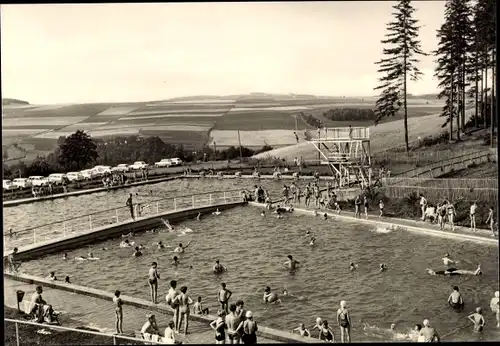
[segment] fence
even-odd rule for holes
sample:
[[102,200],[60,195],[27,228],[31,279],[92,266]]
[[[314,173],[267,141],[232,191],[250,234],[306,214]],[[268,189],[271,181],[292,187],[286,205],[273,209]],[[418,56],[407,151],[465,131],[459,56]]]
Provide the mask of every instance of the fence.
[[400,178],[381,178],[382,186],[387,197],[398,198],[408,197],[411,193],[422,194],[429,200],[438,201],[446,199],[455,201],[459,200],[478,201],[488,202],[498,204],[498,179],[440,179],[418,178],[408,178],[402,183]]
[[372,156],[372,163],[376,165],[383,165],[389,163],[425,165],[448,160],[457,157],[457,154],[461,156],[475,152],[477,152],[477,149],[465,149],[461,150],[440,150],[428,152],[429,151],[421,152],[410,152],[409,155],[404,152],[394,152],[386,151],[374,153]]
[[[12,248],[16,246],[25,246],[30,244],[34,244],[51,239],[73,235],[91,230],[96,228],[121,222],[132,219],[130,207],[119,207],[96,212],[30,228],[15,232],[11,235],[4,235],[4,243],[6,249]],[[212,205],[242,201],[241,190],[229,190],[227,191],[217,191],[191,195],[185,195],[177,196],[161,199],[146,199],[150,196],[139,196],[140,198],[134,205],[134,215],[138,218],[148,217],[171,211],[208,206]]]
[[[170,343],[164,342],[146,341],[142,339],[118,335],[114,335],[98,332],[86,330],[69,328],[58,326],[18,320],[4,318],[4,331],[6,332],[4,338],[4,344],[9,345],[6,340],[8,336],[7,331],[6,324],[11,323],[15,323],[15,329],[16,345],[19,346],[25,343],[30,344],[34,342],[22,342],[21,336],[23,332],[36,334],[35,328],[55,330],[57,331],[77,333],[80,335],[74,337],[71,343],[74,344],[85,344],[85,336],[97,336],[108,340],[112,339],[114,345],[126,344],[145,345],[158,345],[173,344],[171,341]],[[96,340],[95,344],[111,344],[101,340]],[[60,336],[55,335],[55,336],[59,341]],[[34,336],[35,339],[40,339],[36,336]],[[20,327],[21,324],[24,328]]]
[[408,178],[418,177],[423,175],[431,178],[439,176],[443,174],[448,170],[456,165],[461,165],[460,169],[461,168],[467,168],[468,165],[473,164],[477,161],[481,162],[483,160],[491,160],[491,157],[495,155],[489,150],[482,150],[469,153],[451,158],[445,161],[439,162],[409,170],[401,173],[396,176],[400,178],[402,183]]

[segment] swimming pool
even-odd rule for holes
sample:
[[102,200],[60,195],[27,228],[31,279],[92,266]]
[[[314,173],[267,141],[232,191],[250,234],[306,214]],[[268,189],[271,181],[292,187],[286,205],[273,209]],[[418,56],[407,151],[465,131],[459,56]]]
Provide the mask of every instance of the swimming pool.
[[[187,195],[217,191],[224,191],[245,188],[252,190],[253,186],[257,184],[267,188],[271,194],[277,195],[284,184],[289,184],[289,181],[258,180],[240,179],[226,179],[222,180],[210,178],[200,179],[193,179],[179,179],[160,183],[110,191],[37,202],[3,209],[4,217],[4,231],[12,227],[14,232],[78,216],[113,208],[124,207],[129,193],[133,193],[136,202],[172,197],[180,195]],[[147,197],[135,197],[136,192]],[[306,185],[307,181],[300,181],[300,185]]]
[[[498,340],[499,333],[494,326],[494,318],[489,310],[489,300],[498,286],[498,260],[497,249],[476,244],[418,235],[403,231],[383,232],[371,231],[369,226],[337,221],[333,219],[324,221],[309,215],[289,214],[282,221],[271,216],[261,217],[259,208],[247,206],[236,208],[216,216],[205,216],[202,221],[188,220],[175,226],[191,228],[193,232],[184,234],[167,232],[157,234],[147,233],[137,234],[133,240],[148,247],[141,258],[132,257],[132,249],[118,247],[123,238],[117,238],[68,252],[70,260],[62,261],[62,252],[24,263],[21,271],[45,277],[51,269],[62,279],[68,274],[74,283],[112,291],[120,289],[124,294],[149,299],[147,272],[152,261],[157,261],[162,275],[158,292],[162,302],[168,287],[168,281],[174,278],[179,280],[179,286],[187,285],[189,294],[194,298],[201,295],[206,306],[216,310],[215,297],[220,284],[225,281],[234,294],[232,300],[243,299],[260,324],[286,330],[296,327],[301,322],[311,326],[318,315],[327,320],[335,327],[335,313],[340,300],[348,300],[354,325],[353,341],[397,340],[397,336],[391,335],[386,331],[393,322],[399,330],[405,330],[428,317],[441,335],[454,332],[447,340],[477,340],[470,327],[454,331],[468,322],[465,316],[477,306],[484,307],[487,326],[482,340]],[[460,268],[473,269],[480,263],[485,274],[479,277],[431,277],[426,274],[425,268],[441,269],[443,265],[441,259],[446,251],[460,261]],[[268,285],[277,292],[285,286],[295,297],[286,297],[281,305],[266,305],[262,303],[263,288]],[[181,264],[176,268],[172,266],[172,248],[159,250],[151,245],[158,240],[172,246],[192,240],[192,244],[180,258]],[[466,311],[458,314],[448,309],[446,301],[454,285],[459,286],[466,303]],[[293,276],[282,266],[288,254],[292,254],[303,265]],[[217,258],[229,271],[221,276],[212,275],[211,268]],[[87,254],[91,250],[100,261],[76,261],[74,257]],[[311,247],[305,233],[309,229],[317,239],[316,246]],[[348,268],[350,260],[359,263],[359,269],[351,273]],[[378,272],[378,263],[386,263],[389,269],[383,273]],[[368,323],[372,328],[363,329],[363,323]]]

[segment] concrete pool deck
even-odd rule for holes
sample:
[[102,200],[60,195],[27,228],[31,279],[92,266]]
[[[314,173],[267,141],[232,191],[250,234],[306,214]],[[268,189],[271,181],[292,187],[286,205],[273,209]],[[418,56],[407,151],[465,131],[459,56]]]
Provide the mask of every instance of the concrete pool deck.
[[[387,218],[380,218],[376,215],[370,213],[368,219],[365,219],[363,214],[361,218],[354,218],[354,212],[346,211],[342,211],[340,215],[331,210],[302,207],[294,208],[296,212],[300,212],[304,213],[313,214],[315,210],[321,215],[325,213],[331,218],[341,220],[362,223],[389,228],[397,227],[396,230],[404,230],[441,237],[474,242],[484,244],[495,246],[499,245],[498,235],[492,238],[492,232],[488,230],[478,229],[474,233],[468,228],[457,226],[455,228],[455,232],[451,231],[447,225],[444,230],[440,230],[438,225],[428,223],[428,222],[386,217]],[[265,204],[254,202],[248,202],[249,205],[265,208]]]
[[[28,301],[35,290],[36,285],[41,285],[44,289],[43,295],[45,300],[52,305],[56,311],[64,310],[61,316],[61,323],[65,326],[74,328],[84,326],[102,329],[113,330],[115,318],[112,302],[113,294],[105,291],[85,287],[23,274],[15,275],[4,273],[4,305],[17,309],[16,291],[21,290],[26,293],[23,301]],[[121,297],[124,302],[124,328],[127,334],[134,334],[139,331],[146,320],[146,315],[150,312],[156,312],[157,319],[161,332],[166,328],[166,322],[170,319],[171,313],[170,308],[164,304],[154,304],[145,300],[122,295]],[[191,314],[189,331],[188,336],[178,335],[178,339],[189,344],[214,344],[214,333],[208,324],[217,317],[209,315],[197,315]],[[259,324],[258,343],[317,343],[318,339],[301,337],[297,335],[263,326],[259,322],[257,309],[253,309],[256,316],[256,320]],[[206,304],[213,311],[217,308]],[[22,310],[24,304],[20,304]]]

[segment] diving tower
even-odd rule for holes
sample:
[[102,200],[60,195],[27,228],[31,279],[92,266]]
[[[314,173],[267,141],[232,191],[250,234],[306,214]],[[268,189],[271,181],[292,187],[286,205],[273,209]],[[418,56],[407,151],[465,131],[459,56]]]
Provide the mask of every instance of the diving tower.
[[326,128],[318,129],[318,135],[316,139],[310,141],[318,151],[321,157],[320,163],[324,165],[329,165],[339,188],[352,186],[354,184],[360,184],[362,188],[371,185],[370,168],[371,164],[370,143],[370,135],[368,127],[342,127],[338,128]]

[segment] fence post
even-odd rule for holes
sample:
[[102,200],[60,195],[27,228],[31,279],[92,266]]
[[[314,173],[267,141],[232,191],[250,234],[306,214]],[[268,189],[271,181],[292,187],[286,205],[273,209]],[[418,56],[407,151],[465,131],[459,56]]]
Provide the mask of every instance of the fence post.
[[209,197],[209,205],[212,205],[212,194],[210,194]]
[[195,197],[193,194],[192,199],[192,208],[195,208]]
[[116,337],[117,336],[113,335],[113,345],[117,345]]
[[90,214],[89,217],[89,229],[92,230],[92,218]]
[[223,195],[224,203],[228,203],[226,201],[227,196],[226,198],[226,192],[224,192]]
[[178,209],[177,208],[176,202],[176,198],[175,197],[173,202],[174,204],[174,210]]
[[115,215],[117,224],[119,221],[118,213],[118,209],[115,209]]
[[18,324],[19,323],[15,322],[16,338],[16,342],[17,346],[20,346],[19,337],[19,329]]
[[157,201],[156,204],[156,212],[158,216],[159,213],[159,201]]

